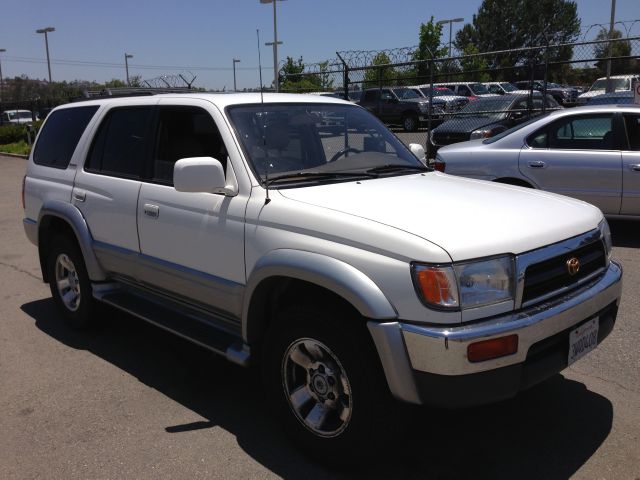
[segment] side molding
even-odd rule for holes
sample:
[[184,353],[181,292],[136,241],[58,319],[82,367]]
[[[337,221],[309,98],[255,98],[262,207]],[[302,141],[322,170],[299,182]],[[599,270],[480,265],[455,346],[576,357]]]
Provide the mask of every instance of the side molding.
[[48,216],[56,217],[65,221],[72,229],[75,235],[83,255],[89,277],[93,281],[103,281],[108,278],[100,265],[96,257],[92,247],[93,240],[87,224],[81,212],[72,204],[56,200],[52,200],[44,203],[39,215],[38,224],[43,229],[43,219]]
[[243,301],[242,324],[242,336],[247,342],[249,310],[253,294],[263,280],[273,277],[284,277],[293,278],[311,283],[330,290],[346,300],[366,318],[380,320],[388,320],[397,318],[397,313],[385,295],[371,279],[353,266],[339,260],[321,254],[304,251],[288,249],[279,249],[269,253],[259,260],[250,275]]

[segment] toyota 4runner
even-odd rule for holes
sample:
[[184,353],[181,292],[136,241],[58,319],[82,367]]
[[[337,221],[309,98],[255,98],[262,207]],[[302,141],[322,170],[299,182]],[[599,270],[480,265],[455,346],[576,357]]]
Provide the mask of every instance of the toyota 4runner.
[[506,399],[563,369],[597,346],[613,329],[621,293],[621,267],[611,259],[611,234],[601,212],[590,204],[544,192],[450,176],[425,167],[422,146],[406,147],[364,108],[337,99],[285,94],[187,94],[92,100],[58,107],[46,119],[30,156],[23,188],[26,235],[38,248],[43,280],[49,283],[53,299],[71,327],[85,327],[95,320],[98,303],[105,303],[164,328],[244,366],[261,365],[269,398],[288,433],[306,450],[325,458],[355,457],[389,441],[395,401],[443,407],[461,407]]

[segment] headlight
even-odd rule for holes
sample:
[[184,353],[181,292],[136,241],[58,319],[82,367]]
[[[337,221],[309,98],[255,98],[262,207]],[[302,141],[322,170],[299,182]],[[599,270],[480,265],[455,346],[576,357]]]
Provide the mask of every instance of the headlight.
[[479,129],[472,132],[470,138],[470,140],[478,139],[483,138],[487,138],[491,137],[493,133],[491,129],[486,129],[482,128],[484,129]]
[[602,237],[605,247],[607,257],[609,258],[611,255],[613,245],[612,244],[612,240],[610,228],[605,218],[599,223],[599,229],[601,232]]
[[428,104],[426,103],[419,103],[418,106],[421,112],[426,113],[428,110]]
[[429,306],[441,309],[458,310],[464,310],[514,300],[514,260],[512,256],[503,256],[490,259],[443,266],[436,266],[417,264],[413,264],[414,284],[422,300]]

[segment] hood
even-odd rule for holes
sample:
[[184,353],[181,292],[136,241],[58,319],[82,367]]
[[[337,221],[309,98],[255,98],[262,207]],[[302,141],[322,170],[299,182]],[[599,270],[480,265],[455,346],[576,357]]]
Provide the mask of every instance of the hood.
[[280,193],[286,198],[379,223],[382,232],[383,226],[407,232],[440,246],[456,261],[507,253],[518,254],[567,239],[596,228],[603,216],[597,208],[580,201],[542,191],[493,183],[432,172],[423,174],[399,176],[302,188],[281,189]]

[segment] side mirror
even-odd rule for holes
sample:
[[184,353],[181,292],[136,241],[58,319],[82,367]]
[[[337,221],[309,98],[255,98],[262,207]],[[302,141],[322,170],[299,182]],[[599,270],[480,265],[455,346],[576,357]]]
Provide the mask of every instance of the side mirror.
[[187,192],[220,193],[218,194],[232,195],[236,194],[235,188],[226,185],[226,180],[222,164],[217,160],[211,157],[192,157],[178,160],[174,165],[174,187],[176,191]]
[[408,145],[410,150],[423,164],[427,165],[427,161],[424,148],[421,144],[412,143]]

